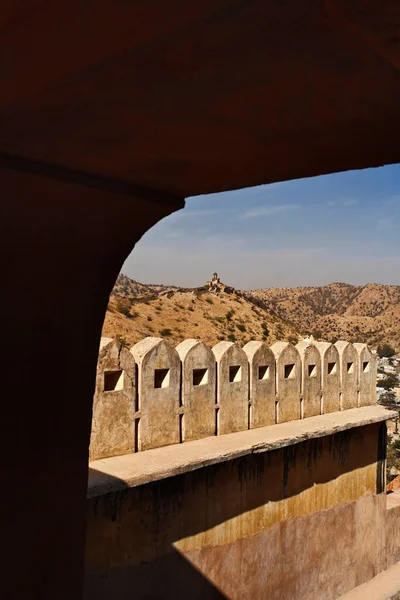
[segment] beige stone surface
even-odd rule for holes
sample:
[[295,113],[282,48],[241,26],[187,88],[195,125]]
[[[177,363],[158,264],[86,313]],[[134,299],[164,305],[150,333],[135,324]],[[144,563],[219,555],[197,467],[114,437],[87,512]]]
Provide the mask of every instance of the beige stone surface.
[[366,344],[358,343],[353,344],[358,356],[358,377],[359,397],[358,406],[365,406],[377,403],[376,402],[376,385],[377,363],[376,355],[372,353]]
[[250,428],[266,426],[274,424],[276,419],[275,410],[275,374],[276,368],[275,357],[271,349],[264,343],[257,341],[250,341],[242,348],[247,356],[249,364],[249,376]]
[[400,600],[400,562],[387,570],[382,572],[372,579],[354,589],[346,594],[341,596],[339,600]]
[[[270,452],[248,454],[240,458],[161,481],[94,498],[88,501],[86,559],[87,585],[85,599],[109,600],[178,598],[182,600],[226,599],[238,600],[333,600],[385,568],[385,495],[376,493],[377,443],[384,424],[377,423],[306,441]],[[211,583],[215,588],[205,587],[201,581]],[[143,564],[146,569],[147,580],[143,581]]]
[[335,412],[340,410],[340,359],[339,352],[336,346],[327,342],[316,342],[315,345],[321,355],[321,374],[322,396],[322,409],[323,413],[328,413]]
[[228,461],[250,454],[269,451],[296,444],[309,439],[322,437],[350,429],[389,420],[396,415],[396,411],[390,411],[378,405],[327,414],[289,422],[226,435],[213,437],[138,453],[98,460],[89,464],[88,496],[93,497],[129,487],[133,487],[177,475],[203,467]]
[[338,349],[340,360],[340,375],[341,397],[341,409],[344,410],[358,406],[358,396],[357,392],[358,386],[358,355],[356,349],[350,342],[338,340],[335,345]]
[[301,391],[301,360],[300,355],[296,348],[288,342],[277,342],[270,347],[276,359],[276,388],[277,414],[277,422],[280,423],[301,418],[301,403],[300,399]]
[[314,344],[304,341],[297,343],[296,347],[301,357],[302,368],[301,385],[301,390],[303,399],[302,404],[302,417],[305,418],[321,414],[321,396],[322,392],[321,379],[321,356],[319,351]]
[[136,388],[135,375],[135,362],[132,354],[115,340],[107,338],[101,338],[96,375],[95,393],[93,403],[92,425],[89,452],[89,460],[105,457],[126,454],[135,450],[134,420]]
[[180,358],[175,349],[163,339],[151,337],[143,340],[131,348],[131,352],[138,366],[138,410],[140,414],[139,427],[137,435],[138,443],[138,450],[145,450],[162,446],[179,443],[180,439],[179,409],[180,385]]
[[215,345],[212,350],[217,364],[217,399],[218,407],[216,423],[216,430],[220,435],[229,433],[238,432],[248,429],[248,396],[249,392],[248,383],[248,362],[246,353],[238,346],[232,342],[223,341]]
[[216,403],[216,364],[214,356],[210,348],[198,340],[188,339],[179,344],[176,349],[182,363],[181,390],[181,402],[183,411],[182,420],[182,441],[194,440],[210,436],[215,433]]

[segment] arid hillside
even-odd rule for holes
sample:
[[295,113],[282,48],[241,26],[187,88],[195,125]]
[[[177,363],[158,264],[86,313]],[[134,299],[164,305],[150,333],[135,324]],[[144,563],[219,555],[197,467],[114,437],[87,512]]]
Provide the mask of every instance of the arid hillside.
[[225,291],[220,290],[209,293],[208,287],[186,289],[140,284],[121,275],[118,279],[111,295],[103,329],[102,336],[113,337],[120,336],[130,346],[146,336],[166,337],[176,344],[187,338],[198,338],[211,346],[222,340],[236,341],[242,345],[251,339],[264,340],[270,344],[277,340],[289,340],[296,343],[298,339],[298,331],[295,327],[280,317],[270,314],[262,300],[236,291],[229,288]]
[[342,338],[367,343],[374,347],[382,341],[386,341],[398,348],[400,347],[400,286],[369,284],[362,286],[354,286],[342,283],[333,283],[324,287],[274,288],[252,291],[251,294],[265,301],[268,311],[272,314],[289,321],[302,333],[313,333],[315,337],[332,341]]
[[299,338],[312,334],[316,338],[334,342],[339,338],[369,343],[373,348],[385,340],[400,349],[400,286],[369,284],[365,286],[354,286],[342,283],[334,283],[322,287],[274,288],[243,292],[222,285],[210,293],[207,286],[191,289],[169,286],[141,284],[120,274],[111,295],[102,334],[110,337],[121,336],[129,346],[146,336],[157,336],[166,337],[176,344],[187,338],[198,338],[211,345],[226,339],[236,341],[242,345],[251,339],[264,340],[270,344],[277,340],[289,340],[295,343]]

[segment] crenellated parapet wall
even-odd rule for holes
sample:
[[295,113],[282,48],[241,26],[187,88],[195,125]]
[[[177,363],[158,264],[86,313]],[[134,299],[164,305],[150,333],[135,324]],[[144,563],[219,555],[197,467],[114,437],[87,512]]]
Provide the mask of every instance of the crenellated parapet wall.
[[236,432],[374,404],[376,380],[376,358],[366,345],[340,341],[335,344],[303,341],[294,346],[288,342],[277,342],[270,347],[261,342],[251,341],[242,348],[232,342],[221,342],[212,348],[195,339],[186,340],[175,348],[164,339],[151,337],[144,339],[129,350],[120,346],[117,341],[103,338],[100,348],[93,408],[93,419],[90,450],[90,460],[131,453],[208,437]]

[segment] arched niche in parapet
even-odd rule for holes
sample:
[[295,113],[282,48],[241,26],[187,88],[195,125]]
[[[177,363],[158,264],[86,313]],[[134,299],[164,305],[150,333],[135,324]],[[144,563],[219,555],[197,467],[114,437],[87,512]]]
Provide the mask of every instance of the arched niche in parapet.
[[248,362],[246,353],[238,346],[232,342],[223,341],[214,346],[212,350],[216,361],[217,383],[217,400],[218,406],[216,416],[216,434],[223,434],[241,431],[248,429]]
[[276,365],[276,382],[277,422],[280,423],[301,418],[301,402],[300,398],[301,392],[301,362],[300,355],[296,348],[289,342],[276,342],[271,347],[275,357]]
[[354,346],[350,342],[339,340],[335,344],[338,350],[340,359],[340,376],[341,398],[341,409],[345,410],[357,407],[358,403],[357,393],[358,385],[358,355]]
[[340,411],[340,375],[341,365],[339,352],[336,346],[327,342],[315,342],[315,347],[319,350],[321,358],[322,390],[322,413],[330,413]]
[[258,341],[250,341],[243,347],[243,351],[246,353],[249,365],[249,399],[250,403],[249,418],[249,424],[250,428],[255,428],[275,424],[275,355],[265,343]]
[[95,393],[93,400],[92,425],[89,452],[89,461],[135,452],[134,418],[136,389],[135,380],[135,361],[129,350],[123,347],[116,340],[109,338],[101,338],[96,375]]
[[321,384],[321,358],[319,350],[312,343],[305,341],[301,341],[296,346],[301,358],[301,390],[303,399],[302,402],[302,414],[303,418],[319,415],[321,414],[321,395],[322,391]]
[[182,366],[181,389],[181,402],[183,413],[181,425],[182,435],[182,441],[188,441],[207,437],[215,434],[216,388],[216,376],[215,357],[210,348],[200,341],[193,339],[188,339],[179,344],[176,349],[181,361]]
[[138,366],[138,408],[140,419],[136,421],[136,428],[137,446],[139,451],[179,443],[180,441],[180,424],[179,420],[180,396],[180,357],[173,347],[161,338],[150,337],[144,339],[130,349]]
[[358,406],[364,406],[371,405],[376,403],[376,356],[370,350],[366,344],[360,343],[355,343],[353,344],[358,356],[358,387],[359,391]]

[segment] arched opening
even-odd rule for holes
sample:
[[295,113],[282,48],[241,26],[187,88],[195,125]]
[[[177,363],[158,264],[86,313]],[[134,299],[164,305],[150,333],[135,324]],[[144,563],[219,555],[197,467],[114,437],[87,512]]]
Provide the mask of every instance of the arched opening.
[[[384,275],[381,268],[384,262],[374,265],[371,261],[371,254],[365,253],[365,235],[369,240],[374,231],[380,242],[385,241],[389,244],[398,243],[387,238],[387,229],[384,233],[381,228],[388,224],[386,211],[390,212],[391,220],[397,216],[397,200],[391,189],[387,190],[384,197],[377,198],[371,189],[371,182],[368,176],[382,177],[374,193],[382,195],[382,181],[390,178],[390,170],[397,171],[397,167],[390,167],[389,171],[384,169],[372,172],[349,173],[330,177],[320,178],[323,182],[324,197],[322,202],[318,202],[308,194],[305,202],[304,195],[299,199],[300,194],[293,191],[293,186],[300,184],[316,185],[313,180],[290,183],[291,193],[296,198],[296,202],[280,197],[270,197],[254,206],[242,202],[247,216],[243,217],[243,212],[238,206],[232,207],[231,194],[226,194],[229,207],[234,219],[240,217],[238,226],[243,231],[243,218],[252,223],[254,218],[260,223],[261,237],[268,237],[269,231],[277,231],[278,238],[286,230],[288,237],[282,241],[287,246],[294,234],[292,227],[294,221],[295,231],[299,233],[295,241],[304,238],[308,244],[310,239],[315,242],[333,243],[327,251],[321,252],[320,263],[302,255],[299,248],[292,251],[291,259],[296,258],[296,265],[290,273],[285,270],[284,277],[312,277],[321,276],[330,279],[322,280],[328,286],[312,286],[312,294],[316,295],[319,287],[328,287],[331,282],[330,268],[326,258],[331,255],[334,259],[331,264],[335,264],[342,274],[349,266],[349,248],[353,248],[353,255],[350,260],[353,271],[346,271],[358,277],[370,276],[370,269],[376,267],[375,274],[380,278],[388,276],[387,282],[393,282],[391,269]],[[145,593],[151,593],[154,598],[163,593],[187,595],[191,593],[193,586],[198,586],[204,597],[235,597],[235,592],[229,588],[227,575],[222,585],[212,584],[216,579],[220,584],[221,580],[209,571],[207,566],[201,559],[192,557],[191,540],[195,538],[198,543],[196,550],[200,556],[202,551],[206,552],[199,541],[204,531],[213,531],[215,527],[223,530],[225,523],[232,519],[238,522],[243,512],[251,514],[260,509],[262,502],[260,499],[254,503],[250,500],[234,510],[228,511],[215,520],[199,519],[201,525],[190,527],[190,516],[186,513],[186,526],[181,531],[176,524],[176,515],[172,512],[164,520],[164,525],[169,531],[168,543],[161,549],[157,559],[168,564],[168,567],[158,567],[149,560],[145,576],[139,566],[140,560],[137,556],[130,561],[119,557],[120,563],[118,567],[111,567],[107,572],[107,576],[93,572],[93,553],[89,553],[88,563],[89,567],[87,594],[88,598],[103,594],[103,598],[114,591],[118,585],[119,577],[123,578],[128,588],[137,589],[138,597],[145,597]],[[133,329],[137,329],[140,335],[154,333],[153,328],[157,328],[155,334],[164,337],[174,345],[178,342],[185,343],[182,339],[192,335],[185,333],[185,327],[195,327],[189,323],[192,314],[192,301],[185,298],[184,294],[193,294],[193,288],[187,287],[180,288],[166,285],[164,289],[155,291],[159,283],[168,284],[168,268],[173,275],[186,276],[182,266],[186,261],[191,265],[187,275],[193,276],[195,271],[190,254],[190,248],[198,249],[197,241],[193,232],[193,225],[189,224],[191,218],[200,231],[199,236],[204,235],[201,219],[217,218],[218,210],[203,206],[204,214],[202,218],[201,211],[196,210],[195,198],[187,213],[183,212],[170,220],[175,235],[163,224],[155,227],[154,236],[150,236],[150,250],[148,260],[155,264],[163,278],[160,282],[152,279],[153,287],[148,290],[142,283],[130,282],[123,278],[117,284],[117,293],[129,296],[130,286],[136,286],[135,291],[140,298],[129,307],[128,318],[122,321],[124,326],[129,322],[133,323]],[[355,390],[354,383],[358,367],[364,372],[366,360],[358,365],[355,358],[356,352],[352,347],[352,358],[335,359],[338,351],[337,347],[325,341],[321,341],[322,346],[305,346],[302,350],[302,360],[286,341],[284,345],[271,346],[276,358],[276,364],[279,372],[280,398],[275,405],[275,393],[270,407],[273,411],[271,422],[280,424],[291,423],[297,419],[305,419],[325,413],[337,412],[339,408],[347,410],[360,404],[360,390]],[[202,437],[224,434],[232,431],[232,422],[225,426],[224,415],[224,401],[228,400],[234,409],[237,423],[240,406],[234,407],[231,396],[231,390],[227,387],[227,396],[220,399],[217,408],[210,407],[210,417],[206,425],[207,433]],[[235,294],[233,286],[226,286],[230,290],[226,293],[221,291],[225,284],[221,282],[221,277],[214,273],[207,285],[204,307],[207,303],[209,312],[216,310],[217,298],[222,297],[224,302],[228,302],[227,298]],[[121,496],[121,510],[116,512],[116,529],[120,532],[122,544],[129,544],[123,536],[129,536],[129,525],[123,511],[134,512],[139,496],[127,492],[125,496]],[[365,188],[359,189],[357,194],[352,190],[353,196],[349,198],[349,191],[341,189],[337,196],[332,198],[330,184],[334,178],[342,178],[348,181],[352,175],[357,175],[361,178],[365,177],[367,183]],[[188,230],[189,245],[183,249],[181,246],[173,260],[169,255],[160,265],[157,261],[158,255],[165,259],[160,253],[161,248],[165,248],[171,240],[179,240],[178,234]],[[362,435],[358,441],[366,453],[362,460],[352,465],[354,471],[370,469],[371,473],[375,470],[368,463],[375,455],[371,454],[371,449],[376,447],[373,437],[361,440]],[[226,378],[230,385],[239,384],[246,367],[238,364],[236,357],[226,364]],[[179,415],[179,437],[177,424],[175,434],[180,443],[188,441],[185,434],[186,416],[185,412],[187,399],[182,402],[182,390],[179,407],[184,410]],[[265,359],[259,364],[255,363],[256,381],[268,381],[268,367]],[[102,545],[101,535],[96,539],[96,519],[89,510],[90,541],[97,540],[98,548]],[[248,412],[243,411],[243,422],[249,423],[248,428],[252,428],[251,424],[255,419],[256,403],[247,404]],[[349,304],[366,286],[367,280],[359,279],[359,287],[346,284],[340,284],[352,288],[348,298]],[[229,573],[229,561],[226,557],[229,552],[229,542],[223,542],[221,551],[221,569],[226,568]],[[193,369],[190,385],[195,386],[201,381],[207,369]],[[350,320],[355,343],[363,335],[369,335],[369,333],[353,327],[359,316],[354,314],[354,323]],[[349,385],[343,384],[346,394],[339,393],[339,373],[343,373],[352,380]],[[226,313],[230,313],[226,304],[224,317],[229,327],[232,322],[240,325],[237,312],[226,319]],[[107,521],[107,503],[99,500],[103,512],[99,520],[106,527]],[[315,306],[315,317],[324,301],[327,305],[329,315],[332,308],[330,303],[333,299],[326,295],[321,303]],[[179,506],[186,506],[185,492],[182,487],[177,492]],[[265,331],[261,328],[259,332],[260,338],[252,342],[240,338],[240,346],[246,341],[251,344],[260,343]],[[241,270],[231,252],[229,259],[234,263],[236,276],[240,277]],[[301,461],[294,449],[294,456],[289,455],[288,460],[300,465]],[[368,211],[368,217],[360,217],[360,212],[366,205],[374,208]],[[256,189],[257,193],[262,194],[264,199],[268,194],[268,186]],[[338,470],[333,478],[349,477],[348,472]],[[320,506],[314,497],[310,504],[317,514]],[[209,495],[214,498],[215,504],[222,500],[215,492],[208,490]],[[337,444],[348,443],[335,437],[330,443],[332,448]],[[252,263],[247,257],[241,268],[247,267],[246,276]],[[251,197],[252,190],[231,193],[233,195],[242,193]],[[233,487],[227,486],[224,494],[229,498]],[[156,374],[164,376],[168,369],[159,368]],[[217,380],[223,376],[222,368],[217,368]],[[209,516],[215,514],[211,504],[206,512]],[[310,488],[320,485],[317,475]],[[105,485],[106,479],[103,472],[103,480],[99,479],[97,485]],[[382,249],[382,259],[387,258],[387,247]],[[280,481],[279,469],[274,473],[275,481]],[[212,239],[216,239],[220,225],[213,223],[217,227]],[[237,432],[243,431],[248,426],[239,424]],[[299,494],[306,494],[308,485],[304,485]],[[123,497],[131,497],[132,503],[124,503]],[[317,337],[326,340],[326,330]],[[146,577],[152,580],[155,584],[143,583]],[[283,184],[278,184],[270,189],[277,191]],[[302,286],[300,294],[304,296],[307,286]],[[181,220],[183,224],[179,233],[176,229]],[[146,320],[141,319],[141,311],[145,310]],[[211,273],[211,264],[207,265],[205,272]],[[176,486],[183,485],[181,479],[176,479]],[[313,450],[309,449],[310,455],[315,451],[317,455],[321,448]],[[276,215],[282,216],[281,222],[277,224]],[[254,233],[251,228],[246,232],[249,237]],[[255,268],[252,275],[258,276],[259,269]],[[149,538],[145,533],[143,539],[145,545]],[[146,256],[149,246],[143,251],[142,258]],[[385,490],[381,479],[380,480],[380,491]],[[185,572],[185,577],[180,578],[177,573]],[[171,280],[175,286],[180,283],[179,280]],[[359,264],[365,265],[360,275]],[[325,385],[324,396],[322,392],[322,379]],[[164,498],[168,498],[168,493],[164,487]],[[216,424],[215,431],[211,431],[214,420]],[[199,491],[196,483],[189,484]],[[273,498],[268,498],[266,504],[273,502]],[[337,304],[344,303],[342,299],[336,300]],[[276,270],[282,269],[282,265],[277,265]],[[155,249],[151,247],[154,243],[158,244]],[[180,261],[176,259],[180,256],[185,257]],[[237,328],[239,333],[248,333]],[[276,340],[271,336],[269,343]],[[306,476],[299,479],[304,483]],[[229,590],[226,596],[220,594]],[[371,194],[368,198],[365,189]],[[214,540],[207,549],[209,552]],[[266,252],[260,256],[265,259]],[[175,298],[174,303],[170,302],[171,298]],[[372,326],[371,332],[377,333]],[[366,393],[370,394],[371,385]],[[266,524],[264,533],[269,529]],[[321,223],[325,227],[320,230]],[[154,297],[150,297],[152,289]],[[318,326],[314,325],[314,333]],[[275,251],[277,257],[280,251]],[[316,282],[311,279],[308,283]],[[182,540],[186,540],[186,547]],[[107,577],[107,584],[103,583]],[[144,261],[143,268],[147,267]],[[122,303],[121,308],[126,310]],[[163,422],[160,416],[159,423]],[[172,524],[170,529],[169,518]],[[196,200],[200,202],[205,198]],[[258,589],[259,594],[264,593]],[[362,226],[362,231],[357,230]],[[112,551],[107,546],[107,551]],[[284,283],[290,283],[289,279]],[[288,332],[284,331],[288,338]],[[199,301],[197,296],[195,302]]]

